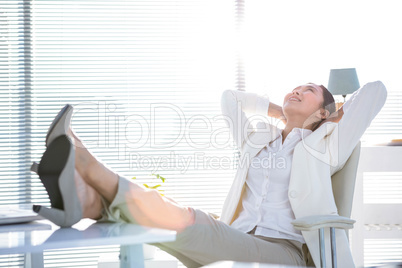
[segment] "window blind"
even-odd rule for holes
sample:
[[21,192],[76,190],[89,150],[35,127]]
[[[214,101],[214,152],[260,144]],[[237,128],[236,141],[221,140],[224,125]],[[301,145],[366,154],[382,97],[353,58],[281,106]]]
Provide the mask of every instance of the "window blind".
[[[236,88],[237,59],[233,43],[235,32],[235,2],[230,0],[218,1],[119,1],[91,0],[49,1],[43,0],[1,2],[1,41],[2,79],[0,124],[2,125],[1,153],[2,191],[0,199],[2,203],[32,203],[50,205],[47,196],[37,176],[29,172],[30,162],[39,160],[45,149],[44,139],[49,125],[59,109],[69,102],[75,107],[72,124],[73,128],[97,157],[121,175],[130,178],[135,176],[138,183],[159,184],[152,174],[159,174],[166,178],[164,193],[185,205],[201,208],[218,214],[235,172],[233,161],[236,154],[224,121],[220,117],[220,95],[223,90]],[[45,267],[96,266],[97,252],[109,251],[116,252],[116,247],[107,249],[68,250],[45,252]],[[4,267],[21,267],[22,256],[2,257]]]
[[385,143],[389,142],[394,139],[402,139],[402,90],[395,90],[391,87],[392,88],[388,92],[387,100],[382,109],[376,117],[372,122],[370,126],[367,130],[363,138],[369,143]]
[[364,245],[364,267],[390,266],[397,265],[402,261],[402,240],[396,238],[394,239],[366,239]]
[[[211,132],[225,123],[217,118],[220,114],[220,93],[226,88],[234,88],[234,52],[229,48],[233,33],[233,3],[225,0],[219,4],[209,1],[129,1],[45,1],[35,0],[32,6],[32,22],[33,26],[32,55],[34,59],[32,79],[32,112],[33,121],[32,138],[34,158],[39,159],[44,149],[43,137],[48,126],[57,111],[66,103],[75,105],[72,126],[97,156],[114,170],[127,177],[136,176],[138,181],[150,179],[152,172],[167,176],[166,186],[178,189],[186,182],[193,181],[192,176],[198,180],[213,183],[220,180],[214,171],[189,168],[180,179],[181,157],[191,157],[190,165],[194,163],[194,150],[233,155],[233,147],[215,148],[210,139]],[[177,153],[178,162],[165,168],[158,166],[158,157]],[[35,196],[38,201],[42,200],[41,187],[37,186]],[[175,161],[171,157],[160,160]],[[194,191],[201,191],[194,186]]]
[[[31,98],[29,90],[24,90],[30,86],[30,72],[31,62],[29,42],[30,34],[30,19],[29,6],[25,3],[21,1],[1,1],[0,4],[0,205],[10,205],[30,202],[31,194],[31,186],[28,165],[30,161],[30,151],[31,129],[30,125],[31,119],[29,106]],[[0,255],[0,267],[21,267],[24,265],[23,258],[20,254]]]
[[3,4],[0,10],[0,125],[0,135],[1,139],[0,148],[0,174],[1,178],[0,183],[0,204],[4,205],[24,203],[30,199],[30,188],[29,175],[26,168],[30,157],[29,143],[30,139],[30,120],[31,120],[29,107],[30,99],[30,92],[24,90],[30,83],[30,51],[24,43],[24,39],[29,38],[29,13],[26,5],[13,1],[8,1],[7,5]]

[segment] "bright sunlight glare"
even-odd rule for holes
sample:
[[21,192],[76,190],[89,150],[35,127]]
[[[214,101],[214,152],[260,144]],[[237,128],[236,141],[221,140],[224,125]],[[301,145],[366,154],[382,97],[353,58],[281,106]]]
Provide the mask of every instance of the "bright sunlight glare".
[[399,35],[402,18],[399,14],[399,1],[358,0],[350,1],[326,1],[310,0],[308,1],[247,1],[245,24],[241,32],[242,41],[239,45],[242,50],[246,72],[246,90],[268,95],[272,101],[282,105],[284,95],[298,85],[307,82],[313,82],[327,86],[330,68],[356,68],[361,86],[369,81],[382,80],[389,90],[399,90],[399,75],[401,71],[402,52],[401,54],[402,40]]

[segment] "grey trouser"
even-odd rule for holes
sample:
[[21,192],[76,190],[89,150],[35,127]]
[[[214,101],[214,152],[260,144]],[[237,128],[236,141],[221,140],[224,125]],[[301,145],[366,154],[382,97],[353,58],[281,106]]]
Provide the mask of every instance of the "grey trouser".
[[[306,266],[305,258],[303,252],[301,243],[297,241],[264,237],[255,235],[251,233],[243,233],[216,219],[201,210],[194,209],[195,222],[177,234],[176,240],[173,242],[159,243],[154,245],[174,256],[187,267],[198,267],[218,261],[227,260],[243,262],[252,262],[282,264],[298,266]],[[103,219],[111,221],[136,223],[131,215],[127,205],[127,193],[130,181],[120,177],[119,182],[118,191],[113,202],[109,204],[103,200],[104,205]]]

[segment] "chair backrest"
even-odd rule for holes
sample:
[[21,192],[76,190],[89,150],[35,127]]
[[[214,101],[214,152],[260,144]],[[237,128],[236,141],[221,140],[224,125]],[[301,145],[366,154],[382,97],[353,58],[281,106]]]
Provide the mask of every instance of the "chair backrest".
[[336,205],[337,205],[339,215],[350,218],[351,214],[355,185],[358,166],[359,159],[360,155],[361,142],[359,141],[349,158],[342,169],[335,173],[332,177],[332,187]]

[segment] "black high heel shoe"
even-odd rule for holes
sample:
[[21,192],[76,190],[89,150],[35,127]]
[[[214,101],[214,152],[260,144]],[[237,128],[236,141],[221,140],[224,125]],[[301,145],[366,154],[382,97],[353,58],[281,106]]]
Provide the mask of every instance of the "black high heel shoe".
[[[73,106],[66,104],[59,112],[53,120],[50,126],[49,127],[46,137],[45,142],[46,147],[56,138],[61,135],[67,135],[67,132],[70,126],[73,109]],[[38,174],[38,168],[39,164],[37,162],[33,162],[31,166],[30,170],[37,174]]]
[[50,126],[46,138],[46,144],[47,148],[39,164],[34,162],[30,169],[37,173],[47,192],[51,203],[51,208],[44,207],[39,205],[34,205],[33,210],[42,216],[48,219],[54,223],[62,227],[69,227],[79,221],[82,217],[81,207],[76,188],[74,179],[75,163],[75,153],[74,146],[67,134],[70,124],[73,107],[67,104],[57,115]]
[[51,208],[44,207],[39,205],[34,205],[33,210],[45,218],[62,227],[69,227],[78,222],[82,217],[82,211],[75,184],[74,176],[75,164],[75,154],[74,147],[69,137],[65,135],[61,135],[53,140],[48,146],[38,166],[38,174],[49,196],[51,204]]

